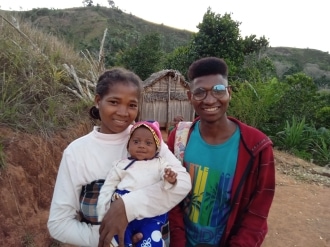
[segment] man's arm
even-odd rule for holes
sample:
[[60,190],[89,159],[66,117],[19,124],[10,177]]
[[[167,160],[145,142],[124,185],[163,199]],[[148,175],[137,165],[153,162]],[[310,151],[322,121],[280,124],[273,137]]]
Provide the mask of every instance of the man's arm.
[[181,247],[185,246],[186,243],[185,230],[183,218],[183,212],[181,206],[182,205],[176,205],[169,213],[169,219],[170,239],[170,243],[169,247]]
[[228,242],[230,247],[239,246],[261,246],[266,234],[268,229],[267,224],[267,219],[272,202],[274,197],[275,189],[275,167],[272,147],[270,146],[263,150],[260,156],[259,163],[259,173],[258,180],[256,183],[256,187],[253,193],[253,197],[250,201],[250,203],[244,213],[241,217],[241,221],[240,226],[236,234],[231,237]]
[[[170,239],[170,243],[169,247],[180,247],[185,246],[186,243],[185,230],[183,218],[183,213],[182,208],[180,204],[179,204],[169,211],[169,221]],[[174,151],[174,146],[176,130],[175,128],[170,134],[167,143],[169,148],[173,153]]]

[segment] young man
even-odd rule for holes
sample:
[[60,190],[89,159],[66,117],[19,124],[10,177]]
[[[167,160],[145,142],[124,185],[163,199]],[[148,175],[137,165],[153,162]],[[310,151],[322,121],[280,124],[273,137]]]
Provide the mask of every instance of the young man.
[[235,119],[226,115],[232,92],[227,80],[228,72],[227,66],[224,60],[214,57],[207,57],[195,61],[189,68],[188,75],[190,82],[190,89],[188,97],[198,116],[194,121],[189,129],[188,136],[186,143],[182,143],[184,138],[180,135],[182,122],[172,131],[168,139],[168,145],[172,152],[178,149],[182,152],[177,156],[183,158],[183,163],[192,178],[192,189],[182,205],[173,208],[169,215],[170,229],[170,247],[219,246],[223,247],[236,246],[261,246],[267,232],[267,217],[273,200],[275,188],[275,171],[272,144],[271,140],[262,132]]

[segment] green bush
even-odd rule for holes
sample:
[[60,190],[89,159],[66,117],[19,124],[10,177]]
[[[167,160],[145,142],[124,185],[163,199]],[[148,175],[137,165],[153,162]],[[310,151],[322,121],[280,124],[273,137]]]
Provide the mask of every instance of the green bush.
[[232,82],[233,88],[233,92],[228,113],[233,116],[250,125],[260,129],[268,134],[274,133],[272,131],[272,127],[269,123],[271,118],[272,118],[272,114],[277,114],[270,111],[270,108],[278,102],[281,98],[285,91],[285,87],[276,79],[272,79],[266,82],[256,82],[252,83],[246,82]]
[[282,131],[278,132],[276,136],[272,137],[275,145],[281,150],[285,150],[291,153],[296,156],[309,161],[312,160],[316,164],[323,166],[330,164],[330,131],[325,128],[316,129],[315,126],[310,126],[305,123],[305,118],[299,121],[296,117],[292,117],[292,122],[286,121],[286,128]]
[[286,125],[283,131],[278,132],[275,138],[274,139],[276,147],[277,145],[280,149],[284,149],[292,153],[299,151],[297,150],[304,151],[308,150],[312,140],[310,139],[311,135],[310,130],[306,124],[305,122],[305,118],[304,118],[300,121],[295,118],[297,117],[292,117],[292,122],[286,121]]
[[321,128],[317,130],[317,134],[315,139],[313,139],[312,144],[311,152],[312,152],[315,163],[321,166],[330,165],[330,131],[325,128]]
[[320,126],[328,128],[330,127],[330,106],[325,106],[317,110],[316,113],[316,121],[318,124]]

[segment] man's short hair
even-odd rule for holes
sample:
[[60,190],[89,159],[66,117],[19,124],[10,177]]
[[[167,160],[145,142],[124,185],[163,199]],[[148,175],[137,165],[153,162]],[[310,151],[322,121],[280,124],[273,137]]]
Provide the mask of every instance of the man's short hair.
[[193,81],[195,78],[208,75],[214,75],[218,74],[222,75],[224,79],[227,79],[228,75],[228,67],[226,63],[223,59],[215,57],[206,57],[195,61],[191,64],[188,70],[188,77],[190,81]]

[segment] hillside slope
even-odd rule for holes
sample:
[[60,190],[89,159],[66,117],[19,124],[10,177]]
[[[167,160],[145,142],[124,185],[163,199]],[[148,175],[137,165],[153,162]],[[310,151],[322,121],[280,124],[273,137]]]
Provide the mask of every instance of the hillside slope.
[[102,39],[104,30],[108,28],[108,38],[105,43],[105,47],[115,52],[119,49],[126,47],[124,45],[132,46],[142,37],[150,33],[158,33],[162,35],[163,39],[163,48],[166,52],[170,52],[176,47],[186,44],[191,37],[193,33],[186,30],[182,30],[146,21],[131,14],[127,14],[118,8],[109,8],[97,6],[98,7],[84,7],[65,9],[35,9],[28,11],[13,12],[13,14],[20,16],[23,20],[31,22],[33,25],[38,27],[47,33],[51,33],[56,36],[61,37],[69,43],[74,45],[78,51],[86,48],[98,50]]
[[298,72],[303,72],[307,75],[313,78],[317,85],[321,87],[330,87],[330,57],[329,53],[313,49],[304,49],[285,47],[269,47],[266,51],[264,55],[267,55],[273,62],[276,68],[277,74],[282,79],[285,75],[289,75]]
[[[104,30],[108,28],[108,35],[104,47],[112,55],[121,50],[135,45],[139,39],[147,34],[154,33],[161,33],[163,50],[168,53],[180,46],[186,45],[192,38],[193,32],[174,28],[149,22],[131,14],[128,14],[117,8],[110,8],[97,6],[66,9],[48,9],[44,8],[27,11],[12,12],[12,14],[27,20],[47,33],[53,34],[64,39],[67,43],[71,44],[78,50],[88,49],[96,53],[98,51]],[[310,49],[304,49],[285,47],[269,47],[263,55],[269,56],[274,63],[276,68],[277,74],[280,78],[298,72],[303,72],[314,79],[315,83],[320,87],[330,87],[330,57],[329,53],[318,50]]]

